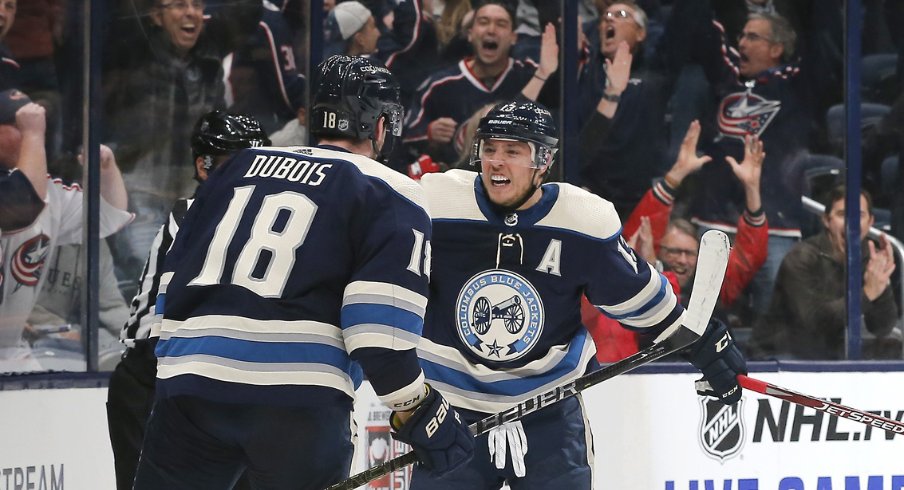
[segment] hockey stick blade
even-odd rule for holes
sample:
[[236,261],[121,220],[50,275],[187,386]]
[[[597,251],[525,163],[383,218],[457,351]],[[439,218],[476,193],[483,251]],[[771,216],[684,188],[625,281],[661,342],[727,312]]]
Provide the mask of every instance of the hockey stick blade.
[[[590,387],[685,348],[697,340],[705,330],[719,295],[730,250],[730,243],[726,234],[712,229],[703,235],[699,249],[697,272],[686,315],[683,323],[661,335],[654,344],[604,368],[591,372],[559,387],[528,399],[502,412],[489,416],[470,425],[469,429],[475,437],[503,424],[518,420],[545,407],[571,397]],[[364,471],[329,487],[325,490],[352,490],[378,478],[418,461],[416,454],[412,451]]]
[[894,434],[904,434],[904,423],[827,400],[818,398],[803,394],[763,381],[744,375],[738,375],[738,382],[745,389],[771,396],[796,404],[812,408],[839,417],[851,420],[884,430]]

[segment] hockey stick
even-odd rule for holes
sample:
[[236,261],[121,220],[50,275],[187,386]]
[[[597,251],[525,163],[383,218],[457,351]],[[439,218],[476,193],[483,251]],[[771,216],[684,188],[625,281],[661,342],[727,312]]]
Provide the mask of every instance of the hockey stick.
[[[515,421],[544,407],[573,396],[590,387],[689,346],[704,333],[719,295],[730,250],[729,238],[721,231],[711,230],[704,234],[701,240],[695,281],[684,322],[672,331],[663,332],[654,344],[602,369],[589,373],[561,386],[528,399],[502,412],[489,416],[470,425],[469,429],[475,437],[503,424]],[[418,461],[416,454],[412,451],[373,467],[327,488],[326,490],[351,490]]]
[[881,429],[894,434],[904,434],[904,422],[897,421],[830,401],[803,394],[743,375],[738,375],[738,382],[744,388],[752,391],[771,396],[793,403],[808,407],[839,417],[848,419]]

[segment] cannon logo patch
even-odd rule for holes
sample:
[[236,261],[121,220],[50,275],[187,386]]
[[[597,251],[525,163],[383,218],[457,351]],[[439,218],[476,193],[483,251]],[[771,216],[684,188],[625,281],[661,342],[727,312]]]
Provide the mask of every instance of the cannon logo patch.
[[471,278],[463,287],[457,299],[455,317],[460,338],[475,354],[485,359],[498,362],[518,359],[530,351],[537,342],[544,324],[544,308],[536,288],[522,276],[506,270],[494,269],[479,273]]

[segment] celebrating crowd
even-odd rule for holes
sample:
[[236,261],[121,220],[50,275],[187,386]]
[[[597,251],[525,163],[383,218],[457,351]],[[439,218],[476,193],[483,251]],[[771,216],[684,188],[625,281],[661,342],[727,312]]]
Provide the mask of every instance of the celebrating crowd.
[[[242,455],[232,446],[208,448],[218,462],[197,461],[190,473],[172,444],[194,447],[214,430],[185,422],[201,411],[218,420],[239,419],[307,455],[313,440],[291,437],[319,426],[348,432],[349,397],[365,375],[394,413],[392,426],[427,465],[414,475],[416,488],[482,488],[499,479],[540,478],[526,469],[545,459],[559,479],[536,485],[585,487],[592,447],[567,447],[555,434],[584,439],[583,408],[578,401],[509,427],[509,438],[545,438],[559,460],[539,448],[506,467],[506,456],[465,462],[475,448],[464,425],[662,339],[659,335],[681,323],[694,282],[700,235],[713,228],[728,233],[733,245],[715,313],[703,338],[682,356],[699,368],[717,398],[732,404],[741,394],[733,379],[750,359],[845,359],[845,189],[835,107],[842,102],[841,0],[581,0],[577,74],[562,74],[560,5],[536,0],[324,0],[322,65],[306,75],[307,1],[281,0],[121,0],[107,3],[98,97],[99,195],[101,347],[112,375],[108,410],[120,488],[162,488],[177,483],[208,488],[268,480],[285,483],[319,471],[319,486],[340,480],[350,460],[348,441],[322,436],[314,441],[345,462],[325,471],[319,459],[289,469],[268,445],[237,429],[214,437],[241,441]],[[0,1],[0,373],[84,369],[82,285],[83,193],[81,7],[71,0]],[[904,18],[904,6],[891,0],[870,4],[888,21],[866,23],[864,51],[885,64],[864,73],[863,180],[860,205],[864,358],[902,357],[900,259],[893,248],[904,235],[900,150],[904,147],[904,36],[893,23]],[[564,106],[578,107],[579,151],[568,155],[577,186],[561,183],[559,122]],[[226,386],[242,396],[238,411],[215,393]],[[577,93],[559,93],[563,76],[577,76]],[[825,203],[816,217],[801,204],[804,196]],[[441,435],[443,443],[422,434],[425,426]],[[265,426],[273,416],[293,427]],[[315,398],[331,407],[314,413]],[[732,349],[710,349],[727,338]]]

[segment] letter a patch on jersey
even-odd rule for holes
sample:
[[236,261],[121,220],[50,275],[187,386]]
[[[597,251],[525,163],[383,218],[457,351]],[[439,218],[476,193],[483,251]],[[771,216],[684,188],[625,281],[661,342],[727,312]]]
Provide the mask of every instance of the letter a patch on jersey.
[[536,269],[537,271],[552,274],[557,276],[561,276],[560,266],[561,260],[561,252],[562,244],[560,240],[555,239],[551,239],[549,244],[539,265]]

